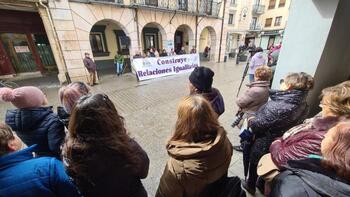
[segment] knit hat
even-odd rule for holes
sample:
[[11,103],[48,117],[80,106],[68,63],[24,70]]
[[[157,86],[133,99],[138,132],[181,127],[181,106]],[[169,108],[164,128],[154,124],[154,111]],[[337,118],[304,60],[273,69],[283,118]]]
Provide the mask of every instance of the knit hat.
[[5,88],[0,88],[0,100],[2,100],[6,102],[11,102],[15,107],[20,108],[27,108],[40,107],[44,105],[47,100],[45,95],[44,94],[39,88],[32,86],[25,86],[18,88],[14,89],[3,87]]
[[197,88],[199,90],[203,92],[209,92],[211,89],[212,84],[213,80],[214,73],[210,68],[204,67],[196,67],[192,72],[189,77],[189,79],[193,86]]

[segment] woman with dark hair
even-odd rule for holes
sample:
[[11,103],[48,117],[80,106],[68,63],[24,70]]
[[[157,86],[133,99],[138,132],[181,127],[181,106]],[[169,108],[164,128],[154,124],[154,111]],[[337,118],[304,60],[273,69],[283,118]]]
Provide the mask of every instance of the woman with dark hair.
[[[257,178],[257,168],[258,162],[263,155],[268,153],[271,143],[277,138],[282,136],[284,132],[297,125],[303,122],[307,115],[308,111],[308,106],[306,100],[307,94],[310,89],[312,89],[314,81],[312,77],[305,73],[292,73],[287,75],[281,85],[281,90],[277,91],[270,91],[270,100],[257,111],[255,115],[249,118],[248,125],[254,136],[250,146],[247,146],[244,151],[244,154],[249,154],[249,158],[244,161],[245,169],[248,169],[248,180],[241,185],[250,193],[254,195]],[[247,159],[247,156],[243,157]]]
[[296,196],[301,197],[319,197],[323,196],[338,197],[346,197],[350,196],[350,142],[350,122],[341,122],[336,126],[329,130],[322,141],[321,146],[321,152],[322,156],[314,155],[310,155],[309,158],[302,160],[292,160],[288,162],[287,170],[278,175],[272,182],[272,189],[270,195],[272,197],[292,197]]
[[77,103],[71,114],[69,126],[69,132],[63,150],[64,160],[67,165],[67,172],[73,179],[75,183],[84,196],[102,196],[106,197],[111,196],[134,196],[139,197],[148,196],[140,180],[146,177],[148,173],[149,160],[147,155],[137,142],[129,137],[124,126],[124,120],[118,113],[114,105],[106,95],[102,94],[94,94],[82,97]]
[[161,178],[157,192],[155,197],[200,197],[204,197],[209,194],[203,190],[208,186],[227,174],[232,154],[232,146],[227,137],[224,128],[221,127],[218,121],[217,116],[208,101],[200,95],[193,95],[185,98],[181,101],[178,107],[178,118],[176,122],[174,133],[168,142],[166,148],[170,157]]

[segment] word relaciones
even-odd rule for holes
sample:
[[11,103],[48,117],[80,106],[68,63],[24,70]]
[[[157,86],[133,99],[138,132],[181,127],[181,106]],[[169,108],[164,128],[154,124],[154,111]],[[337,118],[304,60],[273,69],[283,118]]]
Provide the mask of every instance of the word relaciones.
[[158,75],[171,73],[173,72],[178,73],[182,71],[189,70],[194,69],[192,68],[198,67],[198,64],[191,64],[193,65],[176,66],[166,68],[162,69],[149,70],[147,69],[144,71],[137,71],[137,75],[140,77],[150,76],[154,75]]

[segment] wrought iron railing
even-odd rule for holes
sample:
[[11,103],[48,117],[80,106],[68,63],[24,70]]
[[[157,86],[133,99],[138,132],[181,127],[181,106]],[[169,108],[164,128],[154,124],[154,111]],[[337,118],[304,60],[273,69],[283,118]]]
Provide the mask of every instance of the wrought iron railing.
[[249,30],[252,31],[261,31],[262,29],[262,28],[261,24],[255,23],[251,23],[250,26]]
[[199,14],[204,15],[214,16],[218,16],[219,15],[220,7],[221,3],[215,2],[214,2],[211,0],[201,0],[200,3],[199,10]]
[[253,13],[256,14],[263,14],[265,10],[265,5],[256,4],[254,5],[253,6]]
[[96,2],[109,3],[124,4],[124,1],[122,0],[91,0],[88,2]]

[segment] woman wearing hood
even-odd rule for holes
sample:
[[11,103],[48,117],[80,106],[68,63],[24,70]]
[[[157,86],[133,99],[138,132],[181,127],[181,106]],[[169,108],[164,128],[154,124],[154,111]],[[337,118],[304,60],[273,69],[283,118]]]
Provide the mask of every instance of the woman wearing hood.
[[254,76],[256,68],[257,68],[266,64],[266,59],[263,54],[263,49],[261,47],[257,47],[255,50],[255,54],[254,55],[251,59],[249,66],[249,70],[248,71],[250,83],[254,82]]
[[280,137],[288,130],[294,126],[303,122],[308,113],[308,106],[306,100],[307,95],[309,90],[312,89],[314,82],[312,76],[302,72],[300,73],[291,73],[285,77],[281,86],[281,90],[277,91],[270,91],[270,100],[257,111],[255,115],[249,118],[248,125],[254,136],[249,153],[249,164],[244,164],[249,166],[249,173],[247,181],[242,184],[243,186],[249,193],[254,194],[257,178],[257,168],[258,162],[263,155],[268,153],[270,145],[276,138]]
[[48,102],[46,96],[39,88],[31,86],[24,86],[16,89],[4,88],[0,88],[0,99],[6,102],[10,102],[18,109],[7,110],[6,115],[6,122],[16,133],[24,143],[28,146],[36,144],[38,145],[38,150],[37,154],[47,156],[52,156],[59,157],[61,152],[60,148],[65,137],[64,126],[52,109],[52,106],[48,106]]
[[232,146],[226,135],[226,131],[220,126],[215,113],[207,100],[199,95],[195,95],[184,98],[178,106],[178,117],[173,135],[168,142],[166,146],[167,151],[170,158],[168,161],[160,181],[156,197],[183,197],[187,196],[196,197],[204,197],[208,194],[204,190],[208,186],[227,174],[232,154]]

